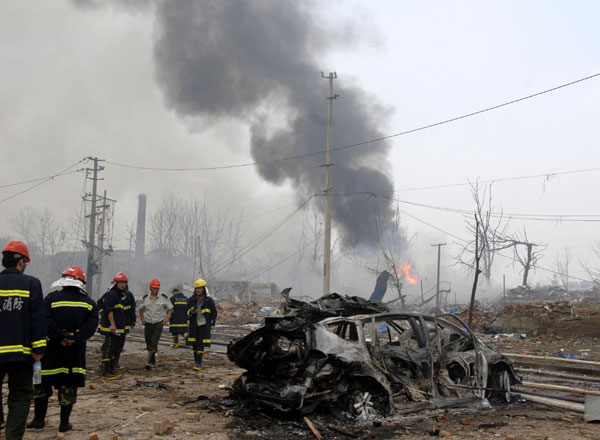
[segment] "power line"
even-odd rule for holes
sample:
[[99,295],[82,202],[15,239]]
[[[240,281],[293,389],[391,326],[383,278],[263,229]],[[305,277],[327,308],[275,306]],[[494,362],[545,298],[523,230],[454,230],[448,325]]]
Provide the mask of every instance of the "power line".
[[[352,144],[330,148],[332,152],[350,149],[375,143],[425,130],[447,124],[471,117],[517,103],[530,99],[598,77],[600,72],[592,75],[532,94],[503,103],[437,122],[390,135],[380,137]],[[246,167],[269,164],[309,157],[316,155],[322,155],[327,150],[320,150],[320,151],[276,159],[238,164],[207,167],[177,168],[153,167],[149,167],[125,164],[109,161],[105,161],[112,165],[129,168],[154,171],[204,171]]]
[[[580,173],[600,171],[600,168],[590,168],[588,169],[583,169],[558,172],[553,172],[533,175],[505,178],[486,180],[477,182],[482,184],[511,181],[530,179],[544,177],[547,181],[556,176],[563,175]],[[438,185],[421,187],[404,188],[393,191],[398,192],[424,190],[457,187],[471,185],[470,181],[469,182],[459,183]]]
[[207,277],[209,279],[226,269],[233,263],[245,255],[274,233],[304,207],[313,197],[312,196],[307,199],[295,210],[248,244],[240,249],[234,257],[211,272]]
[[0,200],[0,203],[2,203],[17,197],[34,189],[49,181],[53,180],[55,178],[63,175],[70,174],[82,171],[83,170],[75,170],[70,172],[66,172],[75,166],[83,161],[83,159],[79,161],[66,168],[62,171],[49,177],[43,178],[41,182],[39,178],[34,180],[39,182],[21,191],[10,196]]
[[18,186],[30,183],[37,182],[44,180],[50,180],[56,177],[58,177],[75,173],[82,171],[83,170],[75,170],[68,172],[64,173],[60,173],[53,175],[45,177],[23,181],[15,183],[0,185],[0,188],[6,188],[11,187]]
[[[489,212],[491,217],[521,220],[554,221],[589,222],[600,222],[600,219],[592,219],[600,217],[600,214],[525,214],[494,212]],[[360,192],[338,193],[334,193],[331,195],[344,197],[354,195],[363,195],[385,199],[404,204],[431,209],[471,216],[474,212],[469,209],[464,209],[438,206],[398,199],[378,193],[365,191]],[[591,217],[587,219],[582,217]],[[319,196],[320,194],[314,195]]]
[[[600,219],[586,218],[581,217],[600,217],[600,214],[521,214],[507,213],[489,212],[491,217],[521,220],[553,221],[587,222],[600,222]],[[414,206],[437,210],[471,216],[474,212],[471,210],[443,207],[396,199],[398,203],[408,204]]]
[[[451,237],[458,239],[459,241],[467,243],[468,241],[451,233],[446,231],[431,224],[425,221],[402,210],[397,210],[418,221]],[[560,275],[564,275],[557,271],[543,267],[538,265],[533,265],[534,269],[538,269],[550,273]],[[516,258],[505,255],[499,252],[494,252],[494,254],[510,260],[514,263],[515,262],[519,262]],[[591,282],[590,280],[581,278],[574,276],[570,275],[566,275],[568,278],[574,279],[580,281]]]

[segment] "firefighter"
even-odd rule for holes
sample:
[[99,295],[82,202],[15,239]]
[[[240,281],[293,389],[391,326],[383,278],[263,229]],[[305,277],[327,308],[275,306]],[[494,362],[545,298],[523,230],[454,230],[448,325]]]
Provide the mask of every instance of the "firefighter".
[[207,285],[206,281],[202,279],[197,279],[194,285],[194,294],[189,298],[187,307],[188,307],[187,315],[189,320],[189,326],[188,343],[192,345],[195,362],[194,370],[202,370],[202,361],[205,348],[209,348],[211,343],[211,329],[216,324],[217,312],[213,299],[207,295]]
[[117,346],[115,350],[114,369],[117,370],[123,370],[124,368],[120,366],[120,357],[124,347],[127,334],[133,329],[136,323],[136,301],[134,296],[132,292],[127,289],[127,295],[123,303],[123,309],[125,313],[126,319],[125,330],[122,336],[118,340]]
[[158,343],[164,326],[169,322],[172,312],[173,306],[165,294],[159,293],[160,283],[159,279],[154,279],[149,283],[151,294],[143,296],[143,301],[139,308],[139,314],[141,322],[144,327],[145,340],[148,352],[148,358],[145,368],[149,369],[156,366],[156,353],[158,349]]
[[179,348],[179,335],[183,335],[184,340],[186,337],[188,328],[187,317],[187,302],[188,298],[176,288],[174,288],[170,300],[173,306],[173,313],[171,316],[169,330],[173,338],[173,344],[170,345],[171,348]]
[[86,367],[86,342],[95,332],[99,322],[97,306],[84,289],[86,278],[84,271],[79,267],[74,266],[64,271],[61,278],[50,286],[57,289],[48,294],[44,300],[48,339],[46,354],[42,360],[42,383],[34,386],[34,418],[26,427],[40,430],[44,427],[49,398],[53,393],[53,386],[58,392],[58,400],[60,404],[60,419],[59,432],[65,432],[72,429],[69,419],[73,407],[77,399],[77,388],[85,387]]
[[124,273],[120,272],[114,276],[113,281],[114,285],[102,297],[101,302],[102,314],[100,320],[99,331],[105,338],[101,348],[102,364],[102,379],[109,380],[118,378],[120,375],[116,373],[115,364],[115,357],[120,347],[122,347],[122,339],[125,335],[126,327],[130,321],[127,310],[123,309],[127,306],[128,290],[128,278]]
[[6,268],[0,274],[0,384],[8,374],[8,411],[6,421],[6,438],[21,440],[25,430],[29,408],[33,393],[32,381],[33,373],[33,363],[41,360],[46,348],[46,326],[41,283],[37,278],[24,274],[27,264],[31,261],[26,245],[20,241],[10,241],[2,251],[2,265]]

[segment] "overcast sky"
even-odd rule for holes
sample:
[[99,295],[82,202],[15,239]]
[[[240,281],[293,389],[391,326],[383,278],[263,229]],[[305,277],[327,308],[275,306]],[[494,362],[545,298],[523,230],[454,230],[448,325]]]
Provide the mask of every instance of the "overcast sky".
[[[268,115],[271,129],[304,109],[293,93],[239,106],[245,88],[220,91],[232,102],[218,111],[194,108],[168,86],[170,67],[179,50],[192,59],[203,47],[174,45],[165,38],[185,27],[165,2],[127,1],[125,9],[100,0],[80,2],[58,1],[46,2],[22,1],[0,3],[0,144],[3,153],[0,186],[54,174],[90,155],[112,162],[150,167],[208,167],[254,162],[257,157],[277,158],[277,149],[256,157],[251,154],[252,134],[259,115]],[[376,134],[388,136],[500,104],[600,72],[599,2],[593,1],[369,1],[345,1],[317,2],[302,11],[311,31],[299,54],[287,53],[289,59],[312,60],[306,71],[300,62],[286,74],[284,68],[259,83],[261,93],[271,96],[267,83],[280,90],[287,76],[312,88],[307,94],[324,97],[319,117],[327,116],[327,84],[318,71],[337,71],[335,87],[341,95],[334,103],[334,147],[369,140]],[[548,176],[493,184],[496,210],[514,214],[599,215],[599,170],[560,175],[552,174],[600,167],[598,119],[600,112],[600,77],[541,96],[448,124],[333,154],[340,171],[348,160],[360,160],[389,178],[399,199],[443,208],[473,209],[468,186],[426,189],[417,188],[535,175]],[[248,232],[248,241],[295,209],[294,203],[311,195],[324,155],[297,160],[295,168],[263,169],[244,167],[214,171],[174,172],[144,171],[107,164],[100,188],[117,201],[115,245],[126,248],[125,225],[135,219],[138,193],[147,193],[149,214],[166,193],[204,197],[213,208],[256,214],[280,207],[288,207],[255,222]],[[456,237],[468,238],[463,215],[402,203],[403,221],[413,235],[410,258],[422,278],[435,279],[435,251],[430,244],[444,241],[443,258],[447,263],[456,253]],[[586,278],[577,261],[594,259],[590,245],[599,238],[598,217],[586,217],[592,222],[512,220],[510,231],[526,229],[530,240],[550,245],[540,265],[554,270],[557,253],[570,248],[573,275]],[[47,207],[66,220],[81,207],[84,174],[76,173],[55,179],[0,205],[0,233],[12,233],[8,220],[21,206]],[[300,219],[264,245],[284,255],[300,232]],[[350,106],[377,109],[361,114],[370,124],[339,133]],[[244,67],[244,56],[231,49],[236,40],[230,36],[220,55]],[[284,179],[275,184],[272,172],[288,172],[307,171],[298,180]],[[511,283],[518,284],[519,273],[507,262],[497,262]],[[209,92],[197,86],[203,81],[191,77],[192,88],[203,104]],[[23,190],[26,186],[0,188],[0,200]],[[534,281],[549,281],[551,274],[537,271]],[[188,7],[200,2],[174,1],[169,4]],[[282,26],[281,41],[295,41]],[[246,73],[251,76],[259,63],[254,58]],[[448,280],[457,269],[444,264]],[[302,35],[302,26],[289,26],[289,31]],[[369,191],[359,180],[352,188]],[[319,135],[325,148],[326,126]]]

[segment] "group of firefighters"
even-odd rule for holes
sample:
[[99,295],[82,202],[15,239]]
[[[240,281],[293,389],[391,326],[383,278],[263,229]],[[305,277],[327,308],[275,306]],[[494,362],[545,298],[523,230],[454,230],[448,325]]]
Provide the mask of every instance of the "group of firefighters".
[[[51,291],[44,299],[40,280],[23,273],[31,259],[26,245],[19,241],[10,241],[2,251],[2,264],[5,268],[0,274],[0,385],[8,375],[8,391],[6,424],[0,401],[0,429],[5,428],[6,440],[21,440],[26,428],[39,429],[44,427],[49,398],[56,388],[60,405],[60,432],[71,431],[70,415],[77,398],[77,388],[85,386],[86,368],[86,342],[97,330],[105,337],[101,348],[102,380],[114,380],[121,376],[119,362],[127,335],[136,324],[136,299],[128,289],[128,278],[122,271],[113,277],[113,286],[95,303],[85,292],[86,275],[80,267],[70,267],[63,272],[62,277],[51,285]],[[144,296],[138,310],[144,333],[148,356],[145,368],[150,369],[156,366],[156,355],[159,339],[165,325],[169,324],[169,331],[173,337],[172,348],[178,348],[180,335],[192,348],[195,362],[193,370],[201,370],[204,350],[211,345],[211,330],[215,325],[217,314],[215,303],[208,294],[206,281],[202,279],[195,280],[193,295],[189,299],[177,289],[173,289],[171,298],[160,292],[160,280],[154,279],[149,283],[150,293]],[[32,397],[34,402],[34,418],[27,424],[27,418]],[[35,379],[41,372],[41,380]]]

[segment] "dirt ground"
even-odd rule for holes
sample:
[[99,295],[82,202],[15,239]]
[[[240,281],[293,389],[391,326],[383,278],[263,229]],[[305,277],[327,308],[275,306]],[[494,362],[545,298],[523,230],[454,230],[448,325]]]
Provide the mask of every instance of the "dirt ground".
[[[65,439],[89,439],[91,433],[97,433],[100,440],[111,439],[186,439],[284,439],[296,440],[316,438],[301,418],[281,419],[265,413],[249,404],[243,404],[229,399],[228,388],[242,371],[229,362],[223,354],[213,353],[207,355],[204,371],[198,372],[192,370],[192,355],[190,349],[171,349],[162,347],[157,357],[159,368],[148,371],[144,369],[146,353],[142,344],[128,341],[122,359],[125,370],[123,378],[112,381],[101,381],[96,367],[100,362],[99,348],[100,340],[96,338],[89,343],[87,388],[81,390],[72,416],[73,430],[65,434]],[[428,412],[415,415],[391,417],[363,425],[357,425],[342,416],[323,413],[313,414],[309,416],[324,439],[429,439],[433,437],[456,439],[600,439],[600,424],[584,423],[582,415],[521,401],[506,405],[496,405],[488,409],[466,409]],[[49,406],[46,427],[41,430],[26,430],[25,440],[53,439],[57,437],[59,407],[54,396]],[[174,425],[173,432],[162,435],[154,435],[155,424],[170,420]],[[530,341],[510,340],[513,351],[527,350]]]

